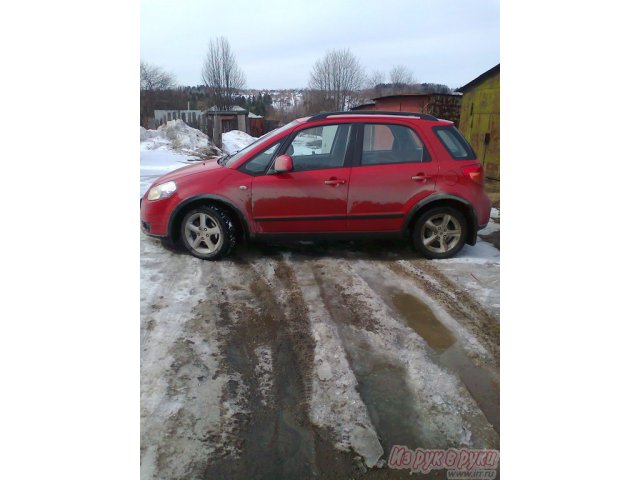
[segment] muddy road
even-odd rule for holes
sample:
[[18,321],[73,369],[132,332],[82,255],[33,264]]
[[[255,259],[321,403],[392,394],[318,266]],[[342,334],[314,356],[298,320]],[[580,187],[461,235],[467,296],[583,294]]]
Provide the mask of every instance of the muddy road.
[[143,479],[297,478],[406,478],[410,473],[390,469],[385,465],[391,447],[396,444],[414,448],[443,448],[450,447],[499,448],[499,252],[487,242],[465,248],[458,259],[431,262],[421,258],[402,242],[255,245],[238,247],[230,258],[210,263],[164,247],[159,241],[141,236],[141,473]]

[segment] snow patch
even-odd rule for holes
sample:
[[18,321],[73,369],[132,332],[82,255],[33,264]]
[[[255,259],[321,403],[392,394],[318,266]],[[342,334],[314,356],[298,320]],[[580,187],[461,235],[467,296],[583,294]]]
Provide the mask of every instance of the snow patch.
[[233,130],[228,132],[222,133],[222,149],[224,153],[231,155],[257,140],[256,138],[251,136],[244,132],[237,130]]
[[459,253],[453,258],[441,260],[430,260],[438,264],[458,264],[465,263],[488,264],[500,264],[500,251],[491,244],[480,239],[478,239],[475,246],[465,245]]
[[259,385],[258,389],[261,397],[261,403],[266,406],[270,403],[271,397],[271,392],[273,389],[273,364],[271,347],[266,346],[260,346],[253,350],[258,360],[258,363],[255,370],[258,377]]
[[489,235],[495,232],[500,230],[500,224],[496,222],[495,222],[493,218],[489,218],[489,222],[485,228],[483,229],[478,231],[479,236],[480,235]]

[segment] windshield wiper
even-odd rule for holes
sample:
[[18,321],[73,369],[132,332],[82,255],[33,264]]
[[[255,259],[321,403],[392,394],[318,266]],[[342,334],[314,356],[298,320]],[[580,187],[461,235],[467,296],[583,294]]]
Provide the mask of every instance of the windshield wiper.
[[229,154],[224,153],[219,159],[218,157],[217,163],[222,166],[224,166],[226,162],[225,161],[229,156]]

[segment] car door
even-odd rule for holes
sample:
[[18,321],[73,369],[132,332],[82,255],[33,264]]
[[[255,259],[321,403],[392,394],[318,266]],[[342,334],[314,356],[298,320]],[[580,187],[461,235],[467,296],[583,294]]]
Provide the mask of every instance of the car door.
[[354,166],[351,173],[348,203],[348,231],[357,232],[369,231],[373,232],[396,231],[401,229],[404,217],[411,205],[434,192],[438,170],[437,162],[432,159],[424,143],[413,129],[408,126],[392,123],[358,123],[358,138]]
[[277,173],[271,168],[266,175],[255,177],[252,183],[252,208],[255,231],[259,233],[298,233],[343,232],[347,231],[347,196],[351,166],[348,160],[352,155],[353,142],[350,142],[352,128],[351,124],[327,124],[309,128],[305,128],[293,133],[281,151],[291,156],[293,163],[293,172]]

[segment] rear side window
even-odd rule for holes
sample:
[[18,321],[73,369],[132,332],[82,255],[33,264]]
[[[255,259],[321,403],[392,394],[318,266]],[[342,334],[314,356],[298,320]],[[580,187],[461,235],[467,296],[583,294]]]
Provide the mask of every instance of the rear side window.
[[406,126],[391,124],[364,124],[361,165],[372,165],[406,163],[417,163],[431,160],[422,142],[415,132]]
[[459,160],[469,160],[477,158],[472,148],[455,127],[451,126],[447,126],[445,127],[434,127],[433,129],[440,141],[454,159]]

